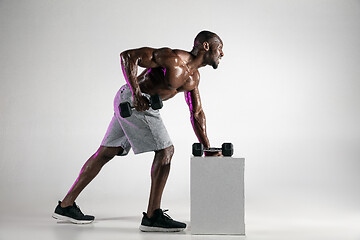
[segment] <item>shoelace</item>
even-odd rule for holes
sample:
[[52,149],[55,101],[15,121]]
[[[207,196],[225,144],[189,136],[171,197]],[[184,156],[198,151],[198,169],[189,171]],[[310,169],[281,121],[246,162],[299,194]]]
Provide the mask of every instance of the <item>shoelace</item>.
[[76,212],[83,216],[84,216],[84,215],[81,211],[79,207],[76,203],[74,203],[74,207]]
[[168,209],[164,209],[163,211],[162,209],[163,215],[164,216],[168,218],[168,219],[173,220],[169,215],[164,212],[168,212],[170,210]]

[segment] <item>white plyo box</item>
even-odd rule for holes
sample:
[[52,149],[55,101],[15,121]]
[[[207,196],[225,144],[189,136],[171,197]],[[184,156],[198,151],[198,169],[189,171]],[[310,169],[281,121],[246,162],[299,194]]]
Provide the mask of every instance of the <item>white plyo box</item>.
[[245,235],[244,210],[244,166],[245,158],[221,157],[191,157],[191,234],[234,234]]

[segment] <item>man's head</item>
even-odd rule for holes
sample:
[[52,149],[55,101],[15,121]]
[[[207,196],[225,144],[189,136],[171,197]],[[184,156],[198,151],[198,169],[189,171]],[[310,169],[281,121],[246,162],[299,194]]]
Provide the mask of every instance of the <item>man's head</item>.
[[194,46],[192,52],[196,57],[200,52],[204,52],[204,64],[211,65],[215,69],[217,68],[221,58],[222,57],[224,56],[222,49],[223,45],[222,41],[218,35],[212,32],[208,31],[201,31],[195,38],[194,42]]

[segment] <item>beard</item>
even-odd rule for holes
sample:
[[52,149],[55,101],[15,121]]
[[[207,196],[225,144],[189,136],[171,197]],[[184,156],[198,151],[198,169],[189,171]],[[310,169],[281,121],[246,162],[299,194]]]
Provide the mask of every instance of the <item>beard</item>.
[[218,62],[217,61],[213,61],[211,65],[213,68],[213,69],[217,69],[218,67]]

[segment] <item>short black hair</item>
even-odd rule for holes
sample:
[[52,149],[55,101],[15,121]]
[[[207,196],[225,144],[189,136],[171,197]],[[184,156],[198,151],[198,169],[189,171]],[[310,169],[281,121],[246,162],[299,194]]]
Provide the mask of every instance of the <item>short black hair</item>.
[[194,47],[196,47],[201,44],[203,44],[206,40],[208,43],[211,39],[215,38],[221,41],[220,37],[216,34],[212,32],[205,30],[197,34],[194,41]]

